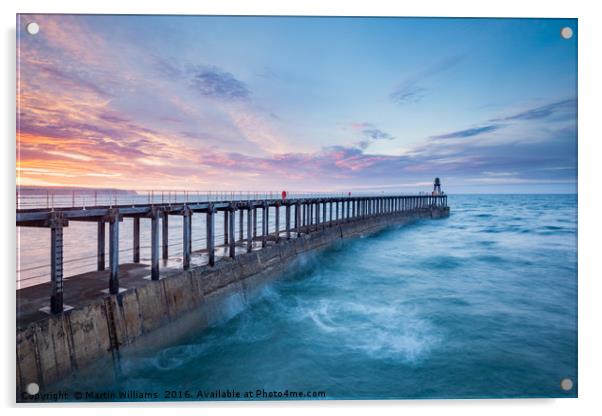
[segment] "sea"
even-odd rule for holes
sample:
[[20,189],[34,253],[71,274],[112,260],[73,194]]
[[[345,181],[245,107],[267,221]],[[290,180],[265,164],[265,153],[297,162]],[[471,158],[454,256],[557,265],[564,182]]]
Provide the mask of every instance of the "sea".
[[[68,392],[70,401],[78,394],[91,393],[87,400],[278,400],[500,398],[577,397],[577,195],[449,195],[451,215],[446,219],[417,221],[409,225],[388,228],[376,234],[347,240],[320,251],[301,256],[281,277],[264,288],[262,296],[251,303],[231,303],[230,318],[206,330],[192,331],[187,337],[160,349],[121,357],[111,366],[103,365],[85,375],[49,387],[48,391]],[[106,383],[107,374],[114,375],[112,383]]]

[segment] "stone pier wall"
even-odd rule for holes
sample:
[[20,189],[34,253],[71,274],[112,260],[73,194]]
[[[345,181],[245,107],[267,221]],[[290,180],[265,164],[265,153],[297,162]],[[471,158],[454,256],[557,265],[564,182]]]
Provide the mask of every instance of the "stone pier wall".
[[101,298],[87,306],[76,308],[31,324],[27,328],[17,331],[16,341],[17,401],[28,384],[34,382],[42,387],[63,379],[100,359],[119,354],[133,353],[171,343],[193,330],[197,331],[229,318],[232,312],[228,305],[235,301],[246,303],[256,297],[265,283],[280,276],[285,269],[299,254],[327,246],[338,240],[373,233],[393,225],[400,225],[422,218],[441,218],[449,215],[449,208],[426,208],[412,211],[379,216],[326,227],[297,238],[284,239],[263,249],[220,260],[214,267],[200,266],[157,281],[150,281],[141,287]]

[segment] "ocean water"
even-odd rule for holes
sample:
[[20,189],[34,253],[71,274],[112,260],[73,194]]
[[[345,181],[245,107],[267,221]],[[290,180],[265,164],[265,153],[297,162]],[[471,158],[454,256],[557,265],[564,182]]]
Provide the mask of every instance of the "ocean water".
[[[111,385],[101,381],[103,374],[114,371],[105,367],[81,380],[54,387],[73,391],[116,392],[120,391],[157,392],[159,400],[172,391],[175,399],[202,399],[201,395],[216,391],[323,392],[326,399],[404,399],[538,397],[577,397],[577,298],[576,195],[450,195],[451,217],[439,220],[425,220],[349,241],[303,257],[282,278],[265,287],[263,296],[250,305],[233,304],[233,318],[167,347],[141,355],[120,358],[118,383]],[[568,393],[559,386],[563,378],[570,378],[575,385]]]

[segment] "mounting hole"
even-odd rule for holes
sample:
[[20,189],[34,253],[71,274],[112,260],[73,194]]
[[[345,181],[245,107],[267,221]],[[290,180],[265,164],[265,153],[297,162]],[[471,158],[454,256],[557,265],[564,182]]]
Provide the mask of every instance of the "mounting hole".
[[40,389],[38,384],[36,383],[29,383],[26,387],[26,391],[28,394],[33,396],[34,395],[38,394]]
[[31,35],[35,35],[39,32],[40,28],[38,24],[34,22],[31,22],[26,25],[26,31]]
[[572,28],[568,27],[563,27],[561,30],[560,35],[561,33],[562,38],[567,39],[571,39],[573,36],[573,32]]
[[565,391],[569,391],[572,390],[573,386],[573,381],[569,378],[565,378],[563,379],[562,379],[560,384],[561,388]]

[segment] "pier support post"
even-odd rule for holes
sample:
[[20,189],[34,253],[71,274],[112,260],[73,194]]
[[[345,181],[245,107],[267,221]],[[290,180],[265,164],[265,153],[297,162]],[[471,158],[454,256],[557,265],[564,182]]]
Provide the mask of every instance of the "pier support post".
[[228,245],[229,239],[229,214],[227,210],[224,210],[223,223],[224,221],[224,245]]
[[257,207],[253,207],[252,211],[253,213],[253,237],[256,238],[257,236]]
[[338,199],[335,203],[335,207],[336,217],[335,219],[337,226],[339,222],[339,202]]
[[168,246],[169,248],[168,229],[169,225],[168,224],[168,217],[169,217],[167,212],[163,212],[162,221],[162,257],[164,261],[168,261]]
[[330,201],[329,204],[329,219],[330,225],[332,225],[333,217],[333,201]]
[[207,209],[206,218],[206,240],[208,255],[208,264],[213,267],[215,263],[215,243],[214,239],[215,231],[215,220],[214,216],[215,214],[215,210],[214,205],[210,203]]
[[291,237],[291,208],[290,204],[287,203],[285,207],[285,215],[286,239],[290,239]]
[[133,263],[140,263],[140,217],[132,217],[133,223]]
[[51,282],[50,309],[50,314],[57,314],[63,312],[63,228],[66,224],[62,214],[58,212],[54,212],[50,214],[49,224],[51,231]]
[[297,201],[295,208],[295,228],[297,233],[297,237],[301,237],[301,208],[301,203]]
[[120,218],[118,209],[112,209],[109,218],[109,240],[110,244],[109,251],[110,249],[109,258],[110,266],[109,289],[109,294],[117,294],[119,291],[119,226]]
[[267,245],[267,238],[269,230],[269,222],[268,224],[269,216],[269,208],[268,204],[265,200],[263,203],[262,214],[262,247],[266,247]]
[[280,238],[280,204],[278,201],[275,206],[275,234],[276,242],[279,242]]
[[229,208],[227,212],[229,217],[230,217],[229,222],[229,232],[230,236],[229,243],[229,254],[230,258],[235,258],[235,249],[236,251],[235,242],[235,227],[236,207],[236,203],[231,203]]
[[323,209],[322,216],[322,228],[324,228],[326,227],[327,219],[327,203],[325,200],[322,204],[322,211]]
[[184,206],[182,213],[183,217],[183,269],[187,271],[190,267],[191,251],[191,218],[192,212],[188,206]]
[[244,240],[244,231],[243,233],[244,227],[244,211],[245,210],[241,209],[239,211],[239,239],[242,243]]
[[161,213],[157,208],[153,207],[150,214],[151,224],[151,280],[159,280],[159,220]]
[[348,199],[346,202],[346,222],[349,222],[350,216],[350,202],[352,202]]
[[105,222],[106,221],[102,220],[97,222],[97,271],[101,271],[105,270]]
[[318,200],[315,204],[315,212],[316,210],[315,217],[315,225],[316,225],[315,229],[318,230],[320,226],[320,203]]
[[253,218],[252,220],[254,210],[249,206],[247,210],[247,252],[251,252],[253,247]]

